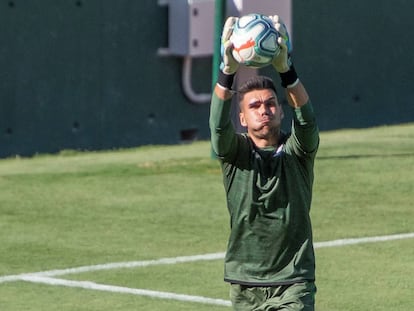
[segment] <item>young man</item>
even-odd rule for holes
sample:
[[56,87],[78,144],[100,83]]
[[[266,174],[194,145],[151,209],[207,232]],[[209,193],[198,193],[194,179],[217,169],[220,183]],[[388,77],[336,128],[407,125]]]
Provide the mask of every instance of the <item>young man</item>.
[[275,26],[280,34],[278,41],[282,51],[273,59],[272,66],[279,74],[286,91],[286,97],[293,110],[292,134],[286,135],[281,130],[281,121],[284,115],[272,80],[265,77],[254,77],[241,86],[238,92],[241,124],[247,128],[247,133],[243,134],[236,133],[230,118],[233,79],[239,66],[232,56],[230,38],[233,26],[237,18],[229,17],[224,25],[222,37],[223,58],[217,84],[213,92],[210,115],[210,123],[212,147],[220,161],[222,168],[224,185],[231,222],[231,230],[225,260],[225,281],[230,283],[230,296],[234,310],[246,311],[251,310],[275,310],[314,311],[315,283],[315,263],[311,223],[309,214],[311,205],[314,161],[319,141],[318,129],[309,97],[288,57],[289,37],[285,26],[278,16],[272,16]]

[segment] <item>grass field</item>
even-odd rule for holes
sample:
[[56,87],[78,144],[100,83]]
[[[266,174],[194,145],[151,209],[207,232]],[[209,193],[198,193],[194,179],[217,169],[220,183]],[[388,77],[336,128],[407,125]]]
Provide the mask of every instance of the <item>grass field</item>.
[[[156,146],[107,152],[83,152],[65,151],[58,155],[41,155],[31,158],[0,159],[0,311],[91,310],[168,310],[172,311],[201,310],[228,310],[228,287],[223,281],[223,254],[226,246],[229,222],[218,163],[210,158],[210,147],[208,141],[178,146]],[[400,311],[414,310],[414,214],[413,210],[414,160],[414,124],[365,129],[323,132],[315,169],[315,181],[312,214],[317,260],[317,311],[353,310]],[[360,239],[385,236],[391,239],[377,241]],[[353,243],[324,243],[350,238]]]

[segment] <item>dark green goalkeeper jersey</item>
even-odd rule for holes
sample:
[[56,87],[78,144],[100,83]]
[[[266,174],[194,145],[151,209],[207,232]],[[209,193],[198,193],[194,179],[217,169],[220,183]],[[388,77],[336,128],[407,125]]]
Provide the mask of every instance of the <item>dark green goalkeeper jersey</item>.
[[277,147],[258,149],[247,134],[237,134],[230,119],[230,110],[231,100],[222,101],[214,94],[212,99],[210,115],[210,123],[212,147],[221,163],[228,208],[230,215],[231,230],[225,260],[225,281],[247,285],[258,286],[289,284],[306,280],[311,281],[315,279],[315,261],[312,237],[311,221],[309,214],[311,205],[314,161],[319,141],[319,133],[310,101],[300,108],[293,109],[292,133],[282,136]]

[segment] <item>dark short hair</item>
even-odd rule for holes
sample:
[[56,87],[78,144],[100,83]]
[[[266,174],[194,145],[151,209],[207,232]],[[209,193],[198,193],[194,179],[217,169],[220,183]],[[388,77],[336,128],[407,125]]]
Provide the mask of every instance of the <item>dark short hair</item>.
[[253,77],[244,82],[238,89],[237,94],[238,92],[238,99],[240,103],[242,101],[245,94],[253,90],[270,89],[274,91],[277,96],[277,91],[275,86],[273,80],[268,77],[264,76],[253,76]]

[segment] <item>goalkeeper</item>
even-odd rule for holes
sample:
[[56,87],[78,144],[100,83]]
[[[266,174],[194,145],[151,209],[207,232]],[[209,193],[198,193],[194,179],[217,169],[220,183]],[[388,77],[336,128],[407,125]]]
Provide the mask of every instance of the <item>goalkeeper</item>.
[[[314,161],[319,142],[319,133],[312,106],[307,93],[288,57],[289,36],[285,26],[278,16],[273,16],[272,19],[280,35],[278,41],[282,51],[273,58],[272,66],[279,74],[289,105],[293,111],[291,134],[286,134],[281,131],[281,122],[284,115],[276,93],[274,82],[268,77],[256,76],[245,82],[236,92],[232,91],[233,80],[239,66],[232,56],[232,46],[229,40],[236,18],[230,16],[223,27],[222,40],[222,62],[212,98],[210,116],[211,141],[213,150],[221,163],[228,210],[230,215],[231,228],[225,260],[224,280],[230,283],[230,297],[234,310],[245,311],[249,310],[262,311],[276,310],[313,311],[316,290],[315,281],[315,262],[310,215],[312,193]],[[236,133],[230,118],[231,99],[234,93],[237,93],[240,109],[240,123],[247,128],[247,133],[243,134]]]

